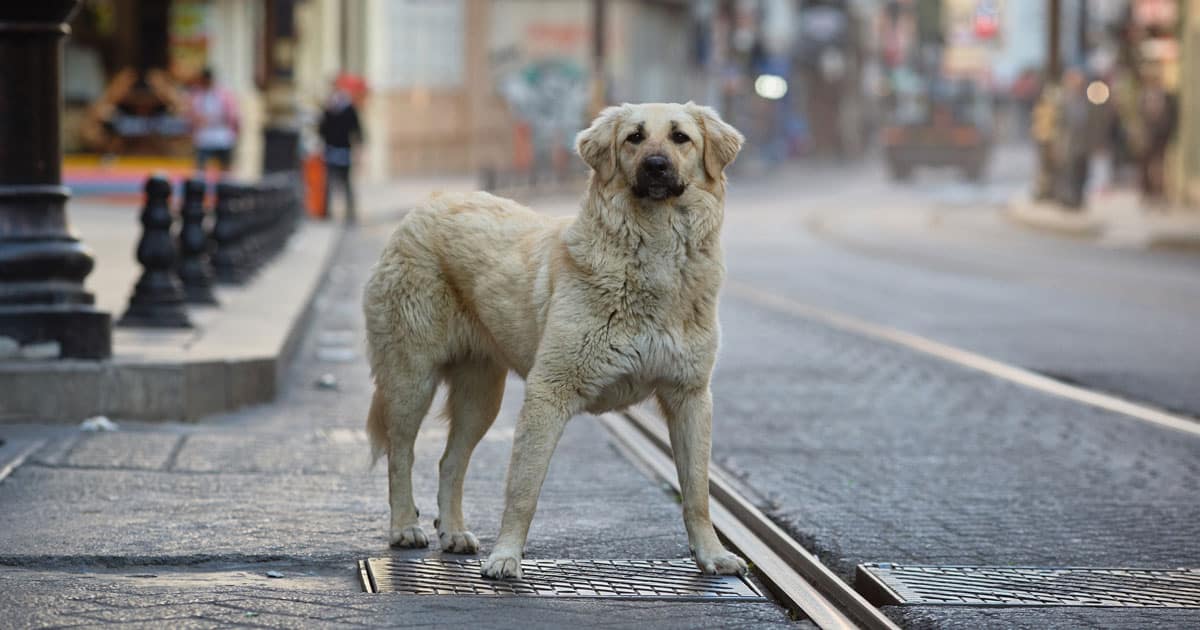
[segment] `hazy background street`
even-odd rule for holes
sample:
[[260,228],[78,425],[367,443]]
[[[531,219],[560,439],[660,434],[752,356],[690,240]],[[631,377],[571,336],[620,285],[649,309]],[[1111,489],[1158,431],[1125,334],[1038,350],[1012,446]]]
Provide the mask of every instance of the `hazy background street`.
[[880,164],[795,166],[785,175],[762,182],[733,180],[725,237],[731,281],[959,346],[1051,376],[1195,416],[1200,414],[1200,335],[1194,334],[1200,313],[1200,258],[1196,250],[1130,248],[1036,231],[1004,219],[1002,208],[1027,183],[1033,163],[1017,146],[1001,149],[988,182],[979,187],[960,181],[950,173],[931,172],[910,185],[897,185],[882,178]]
[[[840,615],[880,628],[1200,628],[1200,197],[1200,0],[59,0],[0,3],[0,627],[412,626],[529,627],[844,627]],[[474,558],[444,557],[434,532],[438,460],[448,435],[439,400],[416,441],[415,494],[429,549],[390,548],[386,466],[369,467],[365,417],[373,388],[365,354],[362,288],[391,232],[433,192],[483,190],[558,216],[576,213],[590,174],[573,140],[609,104],[691,101],[711,107],[746,138],[730,168],[722,239],[728,275],[719,302],[723,342],[713,380],[712,509],[720,534],[755,567],[751,577],[703,578],[690,561],[670,449],[654,406],[571,421],[555,454],[526,549],[526,560],[567,563],[520,583],[482,581]],[[498,420],[479,446],[465,485],[465,515],[486,554],[495,546],[523,384],[511,375]],[[735,599],[696,585],[712,578],[745,590]],[[536,581],[565,600],[526,597]]]

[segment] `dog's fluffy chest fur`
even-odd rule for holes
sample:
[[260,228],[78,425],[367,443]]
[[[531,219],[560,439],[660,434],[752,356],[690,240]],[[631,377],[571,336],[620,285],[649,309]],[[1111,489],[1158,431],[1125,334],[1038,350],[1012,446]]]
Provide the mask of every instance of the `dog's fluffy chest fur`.
[[581,286],[567,288],[562,297],[572,302],[584,296],[592,313],[579,321],[591,323],[582,327],[580,342],[582,352],[602,358],[610,373],[598,380],[604,385],[591,397],[588,411],[599,412],[632,404],[647,397],[661,381],[689,382],[703,378],[712,365],[718,342],[716,300],[723,272],[718,236],[706,218],[686,207],[662,206],[643,213],[605,216],[603,204],[591,204],[600,212],[586,213],[564,231],[563,240],[572,268],[577,271],[567,281]]

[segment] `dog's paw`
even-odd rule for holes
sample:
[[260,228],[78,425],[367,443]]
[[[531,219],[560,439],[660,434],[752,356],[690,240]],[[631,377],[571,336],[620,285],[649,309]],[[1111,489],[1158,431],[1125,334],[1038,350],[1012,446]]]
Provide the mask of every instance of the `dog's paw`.
[[703,555],[697,554],[694,560],[701,571],[706,574],[729,575],[744,575],[748,569],[746,562],[739,556],[721,548],[717,553]]
[[464,530],[455,532],[438,530],[440,547],[443,552],[459,554],[474,554],[478,553],[479,543],[475,535],[468,531]]
[[503,552],[495,551],[482,563],[481,572],[482,577],[494,579],[518,579],[522,577],[520,556]]
[[391,546],[405,548],[424,548],[428,546],[428,537],[420,525],[413,525],[400,528],[393,527],[389,538]]

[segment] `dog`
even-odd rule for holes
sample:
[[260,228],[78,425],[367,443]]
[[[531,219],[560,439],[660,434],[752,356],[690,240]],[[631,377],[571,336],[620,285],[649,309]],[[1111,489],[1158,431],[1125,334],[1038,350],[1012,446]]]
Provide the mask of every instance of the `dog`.
[[443,552],[477,554],[479,541],[465,526],[461,507],[464,479],[471,453],[497,416],[508,370],[526,379],[525,396],[515,429],[500,534],[480,573],[489,578],[520,578],[523,548],[550,460],[568,420],[579,412],[611,412],[656,395],[667,422],[681,487],[684,521],[693,558],[701,571],[711,574],[744,574],[746,563],[721,545],[710,520],[708,500],[712,402],[710,380],[718,349],[717,300],[725,272],[720,239],[726,186],[725,169],[739,153],[744,137],[710,108],[692,104],[626,104],[606,108],[576,139],[576,151],[592,170],[577,218],[552,218],[487,193],[441,194],[410,212],[395,230],[365,286],[363,304],[374,391],[366,426],[375,458],[387,454],[391,545],[412,548],[429,545],[413,500],[411,478],[414,441],[440,382],[447,383],[448,440],[439,467],[436,532]]

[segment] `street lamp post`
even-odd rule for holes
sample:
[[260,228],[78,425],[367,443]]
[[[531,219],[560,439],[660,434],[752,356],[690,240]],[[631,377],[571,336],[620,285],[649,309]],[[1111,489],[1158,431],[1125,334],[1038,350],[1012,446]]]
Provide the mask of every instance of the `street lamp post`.
[[1038,167],[1035,178],[1033,196],[1037,201],[1049,201],[1055,198],[1058,178],[1060,177],[1059,166],[1055,161],[1053,146],[1059,123],[1056,118],[1058,92],[1062,69],[1061,56],[1061,0],[1047,0],[1046,60],[1041,94],[1034,112],[1034,127],[1031,131],[1036,141],[1037,147]]
[[69,32],[68,21],[78,5],[77,0],[40,0],[36,2],[0,2],[0,335],[24,344],[58,341],[62,357],[101,359],[111,355],[111,315],[95,309],[93,296],[84,289],[83,282],[95,264],[89,250],[69,231],[67,217],[68,189],[62,185],[60,127],[63,100],[62,87],[63,39]]
[[297,118],[294,70],[296,41],[295,0],[268,0],[266,21],[267,95],[267,123],[264,127],[263,173],[298,172],[300,165],[300,133]]

